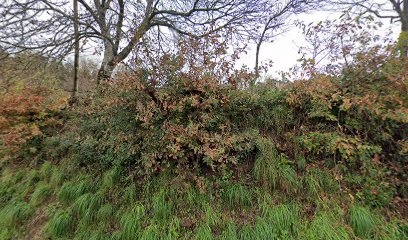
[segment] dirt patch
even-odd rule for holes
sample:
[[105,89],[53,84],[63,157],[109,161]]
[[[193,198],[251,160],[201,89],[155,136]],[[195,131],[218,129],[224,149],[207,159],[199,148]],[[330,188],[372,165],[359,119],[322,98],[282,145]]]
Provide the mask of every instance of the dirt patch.
[[39,208],[34,215],[30,220],[27,225],[27,234],[25,238],[23,239],[30,240],[36,240],[45,239],[44,234],[44,227],[47,220],[47,218],[43,208]]

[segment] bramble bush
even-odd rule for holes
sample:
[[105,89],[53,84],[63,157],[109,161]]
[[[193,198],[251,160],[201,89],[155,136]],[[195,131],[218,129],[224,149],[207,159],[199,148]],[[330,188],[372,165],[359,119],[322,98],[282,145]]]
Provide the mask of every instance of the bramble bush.
[[58,73],[55,69],[55,63],[33,54],[34,55],[25,55],[6,58],[0,68],[1,73],[0,84],[0,157],[3,161],[18,158],[28,153],[34,153],[39,150],[37,144],[31,144],[35,139],[44,136],[44,130],[48,128],[53,128],[61,123],[56,117],[66,105],[68,97],[59,87],[61,79]]
[[[204,170],[225,170],[228,165],[237,163],[239,155],[250,148],[248,135],[240,134],[232,129],[230,114],[224,110],[231,102],[231,92],[236,91],[236,84],[228,82],[228,71],[232,67],[227,59],[220,61],[219,56],[225,53],[222,45],[213,49],[214,56],[201,49],[196,39],[188,42],[181,43],[179,55],[164,55],[158,63],[161,68],[145,69],[133,74],[126,74],[108,83],[90,100],[91,104],[78,111],[83,113],[78,134],[79,138],[74,148],[74,155],[80,164],[87,166],[97,166],[110,167],[115,165],[135,170],[142,175],[154,173],[170,166],[177,166],[182,172],[189,169]],[[147,79],[146,71],[150,71],[152,79]]]
[[[406,79],[408,70],[406,60],[393,55],[391,50],[386,53],[380,53],[378,49],[374,48],[368,53],[357,53],[352,64],[341,74],[336,76],[318,75],[307,81],[296,81],[290,86],[287,100],[297,118],[297,130],[294,134],[296,142],[302,153],[310,159],[327,159],[326,163],[336,166],[347,179],[355,179],[350,182],[350,186],[371,203],[375,205],[383,205],[389,203],[396,187],[402,190],[406,187],[406,171],[407,143],[408,132],[406,127],[408,123],[408,101]],[[357,182],[356,177],[350,175],[360,175]]]

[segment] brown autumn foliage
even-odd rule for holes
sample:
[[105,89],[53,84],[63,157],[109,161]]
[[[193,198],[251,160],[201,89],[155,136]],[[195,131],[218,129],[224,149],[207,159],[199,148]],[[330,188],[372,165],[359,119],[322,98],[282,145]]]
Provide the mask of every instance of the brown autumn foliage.
[[[29,141],[35,137],[42,135],[42,128],[49,126],[55,126],[58,121],[52,117],[65,106],[67,99],[67,95],[59,87],[59,74],[55,67],[56,65],[37,55],[19,55],[21,56],[11,57],[4,59],[1,68],[1,73],[0,85],[1,89],[0,96],[0,155],[3,160],[7,159],[12,156],[18,156],[22,147]],[[35,151],[35,149],[30,150]]]

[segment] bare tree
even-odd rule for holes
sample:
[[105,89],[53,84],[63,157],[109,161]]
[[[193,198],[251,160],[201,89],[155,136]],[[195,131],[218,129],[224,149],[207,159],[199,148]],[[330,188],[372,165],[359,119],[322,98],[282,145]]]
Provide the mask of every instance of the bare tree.
[[260,74],[259,58],[261,46],[263,44],[266,42],[272,41],[276,36],[286,31],[288,29],[284,26],[287,22],[289,17],[294,14],[304,13],[316,8],[320,4],[317,4],[321,1],[313,0],[277,0],[273,1],[268,1],[264,2],[264,11],[260,14],[263,16],[259,18],[255,24],[258,27],[250,30],[251,39],[256,43],[255,65],[254,69],[256,78],[258,78]]
[[324,1],[334,5],[337,10],[339,7],[343,10],[347,9],[360,14],[371,14],[378,18],[385,19],[390,19],[391,23],[401,23],[400,43],[401,57],[408,57],[408,0],[326,0]]
[[79,31],[79,25],[78,21],[79,17],[78,8],[78,0],[73,0],[74,18],[74,25],[75,45],[74,64],[74,79],[73,83],[72,100],[75,101],[76,95],[78,92],[78,85],[79,59],[80,49],[80,45],[79,40],[80,42]]
[[[109,78],[117,64],[127,58],[132,51],[142,38],[150,35],[155,36],[171,31],[175,33],[199,37],[204,35],[223,30],[233,26],[242,26],[251,22],[258,16],[263,1],[251,0],[144,0],[136,1],[114,0],[77,0],[81,8],[78,21],[80,27],[79,32],[81,42],[94,42],[102,46],[103,58],[98,76],[98,81]],[[74,36],[70,27],[74,21],[70,0],[4,0],[0,5],[0,44],[10,51],[37,50],[55,56],[64,56],[72,51],[74,43]]]

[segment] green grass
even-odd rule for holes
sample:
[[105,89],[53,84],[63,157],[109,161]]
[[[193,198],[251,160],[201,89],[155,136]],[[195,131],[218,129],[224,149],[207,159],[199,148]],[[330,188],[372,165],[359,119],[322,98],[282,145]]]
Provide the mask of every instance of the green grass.
[[233,222],[231,221],[227,223],[224,229],[219,238],[221,240],[227,240],[234,239],[238,239],[238,230],[236,224]]
[[152,209],[154,216],[155,221],[160,225],[164,225],[171,216],[172,215],[173,205],[167,198],[167,196],[165,190],[161,190],[161,191],[153,196],[152,203]]
[[302,239],[309,240],[343,240],[350,239],[350,236],[346,228],[342,224],[338,222],[334,216],[325,212],[317,214],[314,218],[312,222],[306,226],[305,225],[305,230]]
[[231,207],[247,207],[251,205],[253,201],[255,193],[248,188],[248,187],[238,184],[228,184],[224,187],[223,195],[222,193],[223,198],[227,203]]
[[57,238],[70,236],[74,229],[74,219],[72,215],[68,212],[64,211],[60,211],[55,214],[53,218],[48,222],[47,228],[51,236]]
[[[257,240],[272,239],[270,240],[279,239],[298,239],[298,228],[300,224],[299,210],[297,205],[293,204],[289,204],[285,205],[279,205],[271,207],[264,206],[260,217],[259,215],[255,222],[252,226],[248,225],[244,225],[241,229],[238,234],[240,239],[246,240],[250,240],[254,239]],[[227,227],[227,231],[231,232],[232,235],[235,236],[234,232],[235,227],[231,225]]]
[[106,224],[113,219],[115,211],[114,207],[110,204],[109,203],[102,205],[99,209],[96,215],[97,216],[97,220],[101,223]]
[[338,184],[331,175],[319,169],[313,168],[309,170],[308,169],[307,173],[304,178],[304,184],[306,192],[308,193],[310,197],[315,198],[320,198],[320,194],[324,193],[328,194],[337,192],[339,188]]
[[39,172],[42,180],[48,181],[51,176],[53,171],[53,167],[51,163],[52,162],[47,161],[42,164],[40,169]]
[[61,186],[65,178],[65,176],[64,172],[59,169],[60,168],[54,167],[52,171],[52,173],[50,177],[50,184],[53,188],[57,188],[57,187]]
[[[37,217],[33,213],[41,207],[47,220],[41,227],[45,228],[44,239],[116,239],[120,240],[135,239],[210,239],[275,240],[292,239],[303,240],[380,239],[388,240],[407,239],[402,220],[388,222],[363,206],[351,206],[346,214],[344,205],[349,203],[341,196],[334,195],[338,186],[330,174],[323,169],[306,169],[302,178],[304,190],[296,192],[306,195],[301,196],[286,188],[297,188],[300,181],[290,164],[285,163],[285,157],[275,154],[279,171],[276,181],[276,188],[262,184],[262,177],[256,181],[245,181],[246,185],[235,180],[230,182],[224,179],[206,179],[206,191],[202,194],[195,185],[191,183],[172,185],[168,174],[163,177],[154,177],[146,183],[132,183],[125,187],[119,183],[118,177],[113,169],[104,174],[94,174],[95,178],[91,179],[91,174],[82,173],[75,176],[64,175],[60,168],[43,165],[39,171],[26,169],[27,173],[16,176],[12,171],[1,176],[0,187],[2,209],[0,211],[0,239],[25,238],[27,223],[31,222]],[[93,182],[101,183],[98,190]],[[310,206],[314,206],[312,212],[308,211]],[[55,191],[57,198],[51,196]],[[318,195],[320,201],[314,201]],[[53,178],[60,179],[53,183]]]
[[77,214],[79,218],[82,218],[84,224],[89,224],[94,220],[97,213],[104,201],[104,197],[98,194],[85,193],[76,200],[73,205],[73,211]]
[[103,177],[103,182],[102,184],[103,188],[108,190],[112,188],[119,182],[121,175],[120,169],[116,167],[106,172]]
[[272,141],[268,139],[264,138],[259,138],[256,144],[258,151],[253,170],[254,178],[262,183],[263,187],[270,190],[274,190],[279,189],[284,191],[288,193],[296,193],[300,185],[296,172],[290,164],[289,166],[289,162],[284,155],[278,153]]
[[203,220],[203,222],[210,226],[218,225],[222,220],[222,215],[220,210],[220,207],[218,207],[214,204],[210,205],[209,205],[206,207],[205,216]]
[[86,180],[82,180],[77,184],[70,182],[65,183],[61,188],[58,195],[58,200],[63,203],[68,204],[73,202],[79,197],[83,194],[87,192],[90,192],[92,188],[92,185],[87,181]]
[[32,195],[31,196],[30,200],[30,204],[34,206],[37,206],[41,204],[52,194],[52,190],[50,186],[47,183],[41,182],[39,183],[38,183],[36,188]]
[[258,152],[253,171],[255,179],[261,181],[266,188],[270,189],[274,189],[278,186],[279,166],[279,162],[278,158],[279,158],[274,145],[272,141],[262,138],[260,138],[257,143]]
[[147,227],[143,232],[140,239],[143,240],[153,240],[160,239],[160,232],[159,228],[155,225],[151,225]]
[[300,222],[299,215],[299,209],[297,205],[293,204],[288,204],[282,205],[275,206],[265,211],[263,214],[268,223],[273,225],[273,231],[278,235],[287,235],[285,234],[297,235],[297,230]]
[[131,184],[125,188],[123,189],[122,196],[121,196],[124,203],[127,204],[134,204],[136,201],[137,199],[136,186],[133,182],[133,184]]
[[97,230],[95,231],[82,231],[78,232],[74,238],[74,240],[111,240],[112,238],[110,235],[101,230]]
[[34,209],[30,207],[27,203],[18,201],[19,202],[12,202],[4,207],[0,212],[0,226],[2,226],[6,228],[15,228],[21,226],[30,216],[34,211]]
[[134,208],[125,212],[119,216],[120,218],[120,225],[122,230],[120,234],[121,239],[128,240],[138,239],[140,238],[142,229],[141,228],[142,223],[142,219],[145,214],[145,209],[143,205],[137,204]]
[[212,231],[209,225],[205,224],[201,225],[203,226],[199,226],[196,230],[195,237],[196,240],[210,240],[214,239],[213,236]]
[[349,209],[348,216],[348,221],[354,232],[357,236],[363,238],[368,239],[372,238],[378,222],[375,215],[367,208],[360,206],[353,206]]
[[403,224],[398,221],[394,220],[390,221],[390,222],[382,224],[376,228],[374,235],[374,239],[383,240],[393,240],[408,239],[408,225],[406,225],[406,229],[404,233],[403,229],[398,225]]

